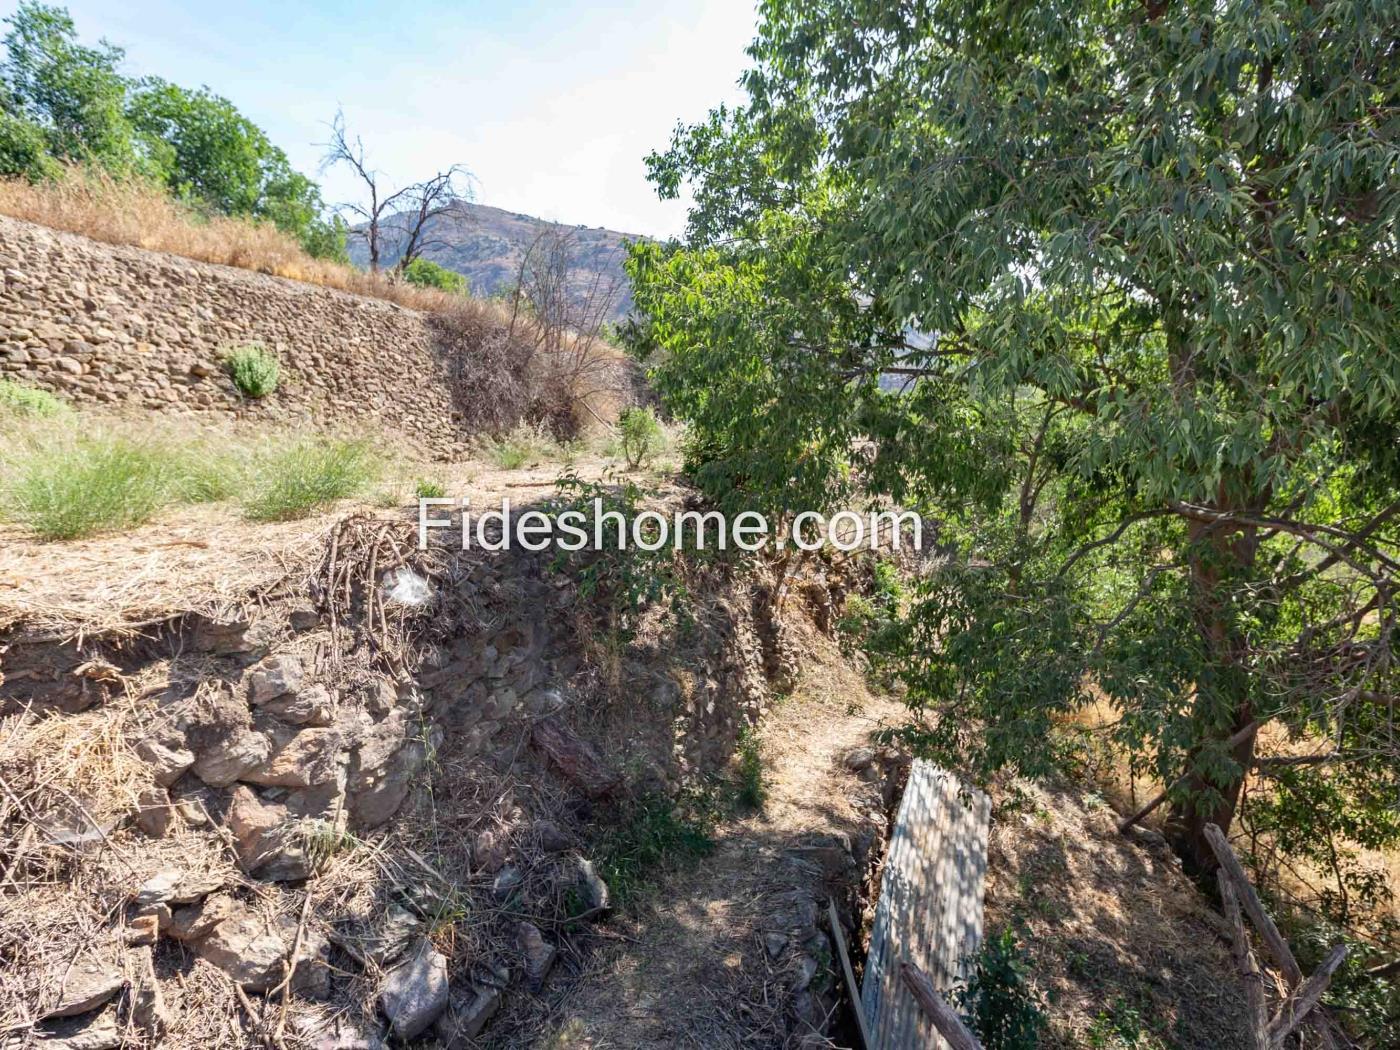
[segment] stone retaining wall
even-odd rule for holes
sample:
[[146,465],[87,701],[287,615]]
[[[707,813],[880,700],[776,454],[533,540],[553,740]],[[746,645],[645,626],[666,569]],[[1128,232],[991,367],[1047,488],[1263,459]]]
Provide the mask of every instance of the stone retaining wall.
[[[202,263],[169,254],[109,244],[0,216],[0,377],[56,392],[68,400],[147,410],[189,412],[229,418],[314,419],[341,427],[386,427],[422,446],[444,454],[458,450],[464,437],[444,365],[425,316],[391,303],[230,267]],[[240,396],[221,363],[231,347],[260,342],[279,355],[283,379],[276,393],[255,403]]]

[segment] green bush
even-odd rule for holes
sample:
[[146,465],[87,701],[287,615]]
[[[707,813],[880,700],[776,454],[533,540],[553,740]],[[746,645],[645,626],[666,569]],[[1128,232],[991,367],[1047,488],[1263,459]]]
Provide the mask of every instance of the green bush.
[[430,479],[421,478],[416,481],[414,492],[417,499],[445,498],[446,494],[446,489],[440,482]]
[[757,737],[751,728],[746,728],[740,733],[737,744],[737,755],[740,780],[738,791],[738,800],[742,805],[754,809],[761,809],[767,799],[767,786],[765,782],[760,746]]
[[1032,986],[1029,977],[1029,959],[1010,926],[988,936],[979,952],[970,957],[970,976],[954,990],[953,998],[963,1017],[988,1050],[1035,1050],[1047,1025],[1044,1003]]
[[652,409],[641,407],[628,407],[621,413],[618,423],[621,448],[629,467],[635,469],[652,458],[664,446],[664,432]]
[[255,399],[264,397],[276,391],[280,377],[280,367],[275,355],[259,344],[249,344],[232,349],[225,357],[225,364],[235,385],[244,396]]
[[67,413],[69,409],[65,403],[54,395],[46,391],[25,386],[6,380],[0,379],[0,413],[9,413],[44,418],[50,418]]
[[252,466],[250,489],[244,501],[245,516],[255,521],[284,521],[303,517],[334,502],[363,492],[378,477],[379,465],[367,442],[320,439],[308,439],[258,458]]
[[465,276],[422,257],[417,257],[401,270],[401,274],[404,280],[411,284],[421,287],[432,288],[455,294],[465,295],[469,294],[469,282]]
[[31,529],[42,540],[78,539],[108,530],[133,527],[149,520],[161,507],[174,500],[177,469],[168,448],[106,433],[50,435],[49,439],[32,441],[10,459],[0,509],[4,516]]

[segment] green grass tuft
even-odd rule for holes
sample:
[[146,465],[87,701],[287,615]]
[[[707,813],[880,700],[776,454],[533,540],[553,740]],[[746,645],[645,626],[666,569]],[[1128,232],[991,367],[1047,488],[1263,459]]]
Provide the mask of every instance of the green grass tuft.
[[700,792],[673,799],[660,795],[644,796],[633,803],[619,821],[607,830],[597,846],[599,872],[608,884],[615,900],[621,907],[637,897],[651,871],[662,865],[705,856],[713,850],[715,844],[712,833],[716,817],[712,799]]
[[64,415],[71,411],[65,402],[49,392],[0,379],[0,414],[9,413],[16,415],[44,418],[52,418]]
[[740,777],[737,794],[740,804],[753,809],[761,809],[767,798],[767,787],[765,783],[760,746],[757,737],[751,728],[745,728],[739,735],[736,748],[738,769]]
[[439,482],[431,479],[421,478],[416,481],[414,491],[416,499],[446,498],[446,488]]
[[379,475],[380,465],[367,442],[319,439],[309,439],[262,457],[252,465],[251,489],[244,502],[245,515],[253,521],[285,521],[303,517],[334,502],[363,492]]
[[280,366],[275,355],[259,344],[250,344],[233,348],[223,359],[236,388],[246,397],[256,399],[270,395],[277,389],[280,378]]

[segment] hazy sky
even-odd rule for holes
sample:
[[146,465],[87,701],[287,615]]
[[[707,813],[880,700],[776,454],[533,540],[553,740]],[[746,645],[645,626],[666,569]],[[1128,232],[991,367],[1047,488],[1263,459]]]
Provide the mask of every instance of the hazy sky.
[[[712,105],[739,97],[736,84],[754,28],[754,0],[647,0],[579,5],[559,0],[530,0],[509,4],[423,0],[410,4],[286,0],[198,4],[159,0],[74,0],[66,4],[85,42],[104,36],[127,50],[126,74],[157,75],[189,87],[207,84],[265,129],[299,169],[316,176],[326,124],[341,105],[352,128],[362,136],[376,166],[395,179],[408,181],[459,161],[477,176],[477,201],[547,218],[656,236],[680,232],[685,206],[660,202],[645,179],[644,154],[665,145],[676,120],[699,120]],[[329,172],[321,179],[328,202],[353,192],[347,177]],[[17,5],[0,0],[0,12],[9,15]]]

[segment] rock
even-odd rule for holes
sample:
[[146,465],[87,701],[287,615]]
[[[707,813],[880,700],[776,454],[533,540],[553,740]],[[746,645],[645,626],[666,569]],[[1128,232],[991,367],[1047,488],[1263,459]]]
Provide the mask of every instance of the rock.
[[478,870],[488,874],[496,874],[505,865],[509,852],[509,844],[505,832],[494,828],[489,828],[478,833],[473,843],[472,858],[474,865]]
[[71,965],[65,964],[56,976],[62,982],[57,1002],[42,1015],[46,1018],[66,1018],[89,1012],[109,1000],[125,984],[125,975],[120,961],[111,956],[87,952],[79,956]]
[[304,668],[300,658],[287,654],[268,656],[248,672],[249,699],[255,706],[299,690],[304,676]]
[[138,797],[138,811],[135,818],[136,825],[148,835],[154,838],[163,838],[169,831],[173,823],[174,813],[170,798],[165,788],[158,786],[151,786],[141,791]]
[[491,987],[470,988],[469,994],[462,996],[452,996],[449,1008],[438,1019],[434,1027],[434,1033],[442,1043],[445,1050],[468,1050],[472,1047],[487,1023],[498,1012],[503,996],[499,989]]
[[568,780],[583,791],[591,799],[602,798],[612,793],[622,782],[622,775],[606,767],[591,745],[577,736],[557,718],[545,718],[535,723],[531,732],[531,743],[543,752]]
[[492,892],[498,901],[507,901],[519,887],[524,879],[517,867],[509,866],[501,869],[493,881]]
[[322,685],[315,685],[296,693],[291,693],[266,702],[261,709],[288,724],[324,727],[333,724],[335,716],[335,703],[329,689]]
[[338,1017],[327,1031],[323,1025],[321,1018],[300,1018],[300,1025],[306,1044],[314,1050],[386,1050],[388,1044],[377,1031],[360,1025],[344,1017]]
[[771,932],[763,936],[764,945],[769,957],[775,960],[779,958],[788,944],[788,938],[781,933]]
[[334,779],[345,759],[342,750],[343,737],[339,730],[326,728],[308,728],[296,733],[274,750],[266,763],[244,771],[239,779],[260,785],[305,788],[325,783]]
[[532,830],[536,841],[542,849],[551,852],[562,852],[573,847],[574,840],[561,829],[555,822],[548,820],[539,820],[534,823]]
[[47,1050],[115,1050],[124,1043],[123,1035],[119,1027],[115,1009],[107,1009],[92,1018],[67,1018],[41,1025],[35,1029],[38,1037],[36,1045]]
[[195,905],[174,910],[164,931],[172,938],[187,943],[195,942],[209,935],[220,922],[239,913],[245,907],[229,895],[220,893],[209,897]]
[[194,764],[196,756],[193,752],[183,748],[169,746],[150,739],[144,739],[135,746],[136,753],[152,768],[152,775],[157,785],[169,787]]
[[149,879],[139,888],[133,902],[139,907],[157,904],[179,905],[192,903],[224,887],[224,878],[210,873],[188,873],[178,869],[165,869]]
[[[155,944],[158,938],[161,926],[160,917],[157,913],[152,912],[133,916],[127,923],[124,941],[129,946],[147,946]],[[167,924],[169,920],[169,909],[166,908]],[[162,905],[157,907],[167,907]]]
[[[246,905],[239,904],[196,944],[197,953],[246,989],[265,992],[283,980],[284,968],[296,936],[298,923],[287,916],[269,920]],[[291,987],[318,998],[329,992],[329,973],[320,958],[325,946],[324,941],[314,929],[303,930],[303,941]]]
[[247,786],[239,785],[233,792],[225,823],[235,840],[235,851],[245,871],[271,881],[290,881],[308,877],[313,869],[307,853],[306,841],[297,822],[291,819],[285,806],[263,802]]
[[213,787],[224,787],[234,783],[246,773],[267,763],[272,753],[272,742],[265,734],[244,728],[231,731],[214,744],[200,753],[193,766],[193,771],[200,780]]
[[795,992],[804,991],[810,986],[820,968],[817,960],[811,956],[804,954],[798,958],[796,969],[791,989]]
[[449,996],[447,960],[424,939],[419,941],[408,957],[386,975],[379,997],[380,1006],[390,1023],[392,1033],[401,1040],[413,1039],[427,1029],[447,1007]]
[[130,1016],[135,1025],[146,1032],[153,1043],[158,1041],[170,1025],[172,1018],[166,1006],[160,986],[155,974],[151,949],[147,946],[136,953],[135,970],[130,996]]
[[354,941],[355,951],[381,966],[401,956],[420,929],[422,923],[414,913],[398,905],[391,905],[375,924],[367,935]]
[[608,885],[598,874],[592,861],[580,856],[577,860],[577,872],[576,887],[585,910],[584,916],[594,915],[607,911],[610,905],[610,894]]
[[521,921],[518,925],[517,930],[518,941],[525,960],[525,969],[528,986],[532,992],[539,992],[555,960],[557,949],[545,941],[539,929],[530,923]]
[[847,769],[853,772],[859,772],[870,767],[875,759],[875,751],[868,747],[859,747],[851,751],[845,756],[844,764]]

